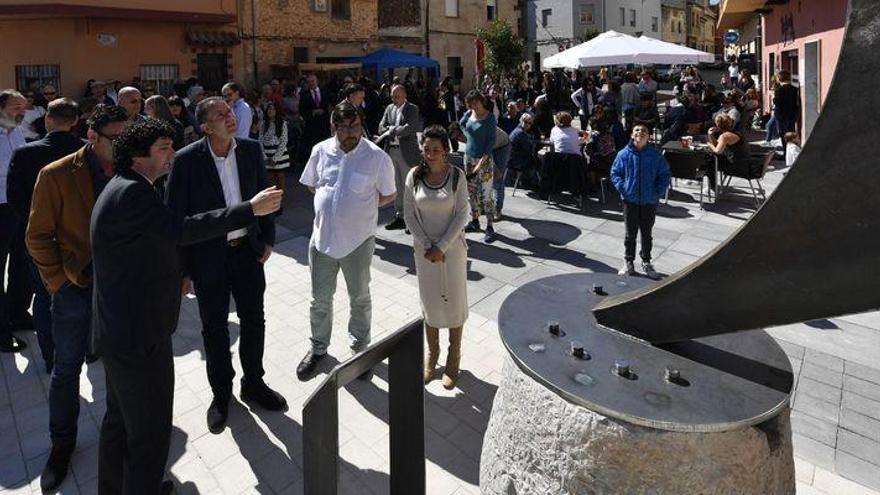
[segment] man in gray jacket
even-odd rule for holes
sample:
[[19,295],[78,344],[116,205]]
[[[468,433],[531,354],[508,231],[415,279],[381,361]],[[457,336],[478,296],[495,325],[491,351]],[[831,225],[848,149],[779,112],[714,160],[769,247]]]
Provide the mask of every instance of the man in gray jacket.
[[386,226],[386,230],[394,230],[405,229],[405,223],[403,219],[403,197],[405,181],[410,169],[418,165],[422,159],[418,141],[417,133],[422,131],[422,123],[418,107],[408,101],[405,86],[397,85],[392,88],[391,94],[392,102],[386,109],[379,126],[379,132],[382,140],[381,144],[392,159],[395,170],[395,180],[397,195],[395,201],[396,219]]

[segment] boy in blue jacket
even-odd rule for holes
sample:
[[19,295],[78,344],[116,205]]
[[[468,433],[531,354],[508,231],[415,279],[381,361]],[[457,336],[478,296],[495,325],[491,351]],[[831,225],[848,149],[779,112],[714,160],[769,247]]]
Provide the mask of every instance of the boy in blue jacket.
[[615,187],[621,195],[624,204],[623,211],[626,230],[625,239],[625,263],[619,272],[620,275],[631,275],[635,273],[634,265],[636,236],[640,232],[642,268],[646,276],[656,280],[658,276],[651,263],[652,233],[659,198],[665,194],[670,182],[670,173],[668,164],[658,150],[647,146],[650,133],[649,128],[643,124],[636,124],[632,131],[631,140],[627,146],[618,153],[611,170],[611,178]]

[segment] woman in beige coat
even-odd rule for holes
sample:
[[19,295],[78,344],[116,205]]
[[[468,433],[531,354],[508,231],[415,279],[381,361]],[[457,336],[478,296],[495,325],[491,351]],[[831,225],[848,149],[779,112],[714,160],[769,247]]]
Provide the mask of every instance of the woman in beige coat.
[[424,380],[428,384],[434,377],[439,355],[439,328],[449,328],[449,346],[443,378],[443,386],[448,389],[454,388],[459,374],[462,332],[468,313],[466,268],[467,248],[464,237],[464,228],[470,220],[470,209],[465,173],[447,162],[450,144],[446,130],[440,126],[430,126],[422,135],[423,162],[408,173],[404,193],[404,220],[413,237],[414,253],[422,309],[424,314],[428,353],[425,361]]

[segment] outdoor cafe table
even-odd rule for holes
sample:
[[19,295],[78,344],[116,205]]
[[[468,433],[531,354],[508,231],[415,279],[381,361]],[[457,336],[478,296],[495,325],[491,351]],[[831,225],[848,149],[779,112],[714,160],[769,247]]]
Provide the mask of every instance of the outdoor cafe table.
[[[711,158],[711,160],[706,160],[707,165],[711,166],[712,170],[707,171],[715,174],[715,194],[716,202],[720,191],[721,183],[720,171],[718,161],[718,156],[710,150],[705,142],[705,136],[699,136],[687,147],[682,146],[681,140],[673,140],[666,143],[662,146],[663,150],[677,153],[688,154],[696,154]],[[702,138],[702,143],[697,141]]]

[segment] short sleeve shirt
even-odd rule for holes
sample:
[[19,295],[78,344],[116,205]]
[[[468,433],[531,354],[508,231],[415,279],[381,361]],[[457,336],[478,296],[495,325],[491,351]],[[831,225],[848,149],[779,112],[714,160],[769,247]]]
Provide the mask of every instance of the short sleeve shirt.
[[368,140],[362,139],[352,151],[346,153],[339,148],[334,136],[315,145],[300,179],[300,183],[315,189],[314,204],[315,215],[311,243],[320,252],[335,259],[344,258],[374,234],[378,220],[378,201],[380,195],[387,196],[396,192],[393,162],[388,154]]

